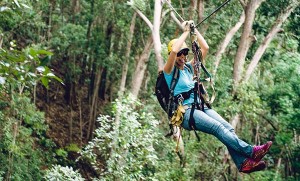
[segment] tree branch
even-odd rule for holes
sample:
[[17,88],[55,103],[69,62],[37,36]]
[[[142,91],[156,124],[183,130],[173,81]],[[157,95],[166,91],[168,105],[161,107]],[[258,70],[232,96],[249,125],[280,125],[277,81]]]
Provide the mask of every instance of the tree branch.
[[247,7],[246,6],[246,4],[245,0],[239,0],[239,1],[243,8]]
[[152,31],[153,27],[153,26],[149,19],[139,10],[136,8],[132,6],[132,7],[135,11],[145,22],[149,27]]
[[120,85],[119,91],[120,89],[120,95],[119,95],[121,98],[125,90],[126,81],[128,69],[129,60],[130,56],[131,49],[133,36],[134,34],[135,25],[136,21],[137,12],[136,11],[133,15],[131,22],[130,29],[128,37],[128,43],[126,47],[125,58],[124,63],[122,69],[122,75]]
[[260,113],[259,116],[260,116],[265,120],[272,126],[275,131],[276,131],[280,130],[274,125],[275,124],[271,121],[275,118],[270,117],[272,118],[268,118],[266,115],[266,113],[264,114],[265,113]]
[[219,47],[218,51],[216,53],[215,67],[213,71],[213,75],[215,76],[219,65],[221,60],[222,55],[225,51],[226,48],[235,34],[240,28],[244,22],[245,20],[245,14],[243,10],[243,13],[241,15],[239,20],[234,27],[231,28],[226,35],[223,41]]
[[183,30],[183,26],[182,28],[181,24],[180,20],[177,20],[179,19],[175,16],[174,12],[172,12],[170,13],[171,17],[175,22],[181,29],[182,30]]
[[0,35],[0,48],[2,48],[2,46],[3,40],[2,35]]

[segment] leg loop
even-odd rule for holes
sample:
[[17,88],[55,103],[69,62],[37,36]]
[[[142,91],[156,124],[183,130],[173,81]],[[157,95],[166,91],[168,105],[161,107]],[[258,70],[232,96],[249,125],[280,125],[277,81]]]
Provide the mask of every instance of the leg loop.
[[192,130],[193,129],[198,141],[200,142],[200,137],[197,133],[195,127],[196,129],[195,121],[193,116],[195,109],[195,104],[192,104],[191,112],[190,113],[189,126]]

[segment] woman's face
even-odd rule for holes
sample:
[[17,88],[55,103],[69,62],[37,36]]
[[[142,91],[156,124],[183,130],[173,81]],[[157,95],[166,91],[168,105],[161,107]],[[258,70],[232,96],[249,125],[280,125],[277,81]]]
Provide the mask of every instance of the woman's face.
[[176,61],[179,66],[182,66],[187,62],[188,50],[184,49],[180,51],[177,53]]

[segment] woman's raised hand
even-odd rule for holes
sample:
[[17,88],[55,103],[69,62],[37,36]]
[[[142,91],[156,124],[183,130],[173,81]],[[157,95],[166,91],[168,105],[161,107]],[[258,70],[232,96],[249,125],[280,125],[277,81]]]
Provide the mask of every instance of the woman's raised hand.
[[194,26],[194,21],[192,20],[188,20],[190,21],[184,21],[181,25],[184,31],[191,31],[191,26]]

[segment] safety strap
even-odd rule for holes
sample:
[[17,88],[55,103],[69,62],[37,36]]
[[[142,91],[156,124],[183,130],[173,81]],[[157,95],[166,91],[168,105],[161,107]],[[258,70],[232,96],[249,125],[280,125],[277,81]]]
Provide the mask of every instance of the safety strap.
[[[200,79],[200,82],[208,82],[208,81],[210,82],[210,86],[213,92],[211,97],[210,100],[206,100],[206,101],[208,104],[212,104],[214,101],[216,97],[216,93],[213,83],[214,85],[213,80],[212,75],[211,75],[203,64],[204,63],[201,63],[201,67],[204,72],[208,78],[204,79]],[[202,89],[204,89],[203,85],[202,84]]]
[[175,96],[174,99],[175,103],[177,104],[181,101],[188,99],[190,96],[190,94],[194,92],[194,88],[192,89],[189,90],[189,91],[181,93]]
[[174,91],[176,84],[178,81],[179,76],[179,72],[178,68],[174,67],[174,70],[171,83],[170,88],[169,100],[167,110],[168,110],[168,114],[169,120],[172,116],[173,107],[172,109],[171,106],[174,100]]
[[[194,132],[196,136],[198,141],[200,141],[200,137],[197,133],[195,127],[196,129],[195,121],[194,117],[193,117],[195,109],[197,109],[198,108],[199,110],[199,105],[197,99],[197,90],[198,89],[194,88],[194,104],[193,102],[190,114],[189,122],[189,126],[193,131],[194,129]],[[196,82],[195,85],[196,87]]]

